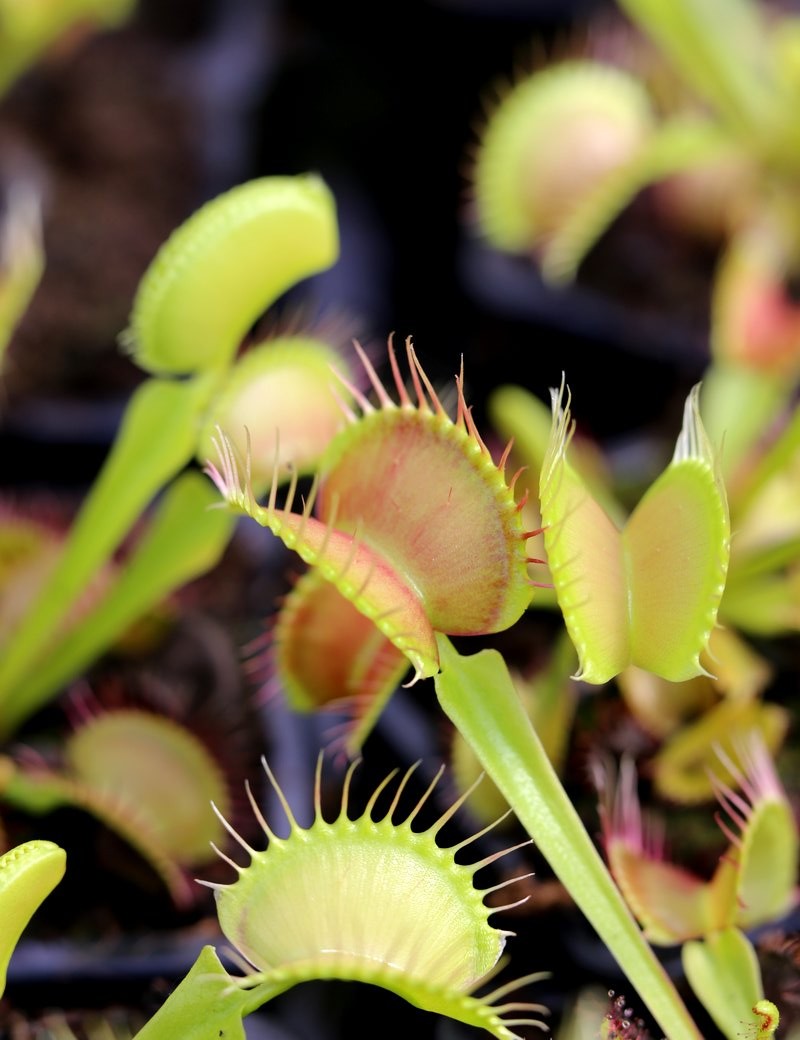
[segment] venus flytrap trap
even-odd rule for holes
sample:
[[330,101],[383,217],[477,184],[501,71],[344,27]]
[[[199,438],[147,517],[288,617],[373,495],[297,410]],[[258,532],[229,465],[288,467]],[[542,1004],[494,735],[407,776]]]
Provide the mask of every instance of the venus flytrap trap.
[[711,447],[700,420],[697,387],[686,401],[683,426],[670,464],[649,489],[619,531],[567,460],[567,449],[574,425],[563,387],[553,398],[554,421],[551,439],[540,475],[540,495],[548,564],[565,622],[580,657],[580,677],[593,684],[604,683],[632,664],[677,683],[705,672],[700,660],[714,625],[728,567],[730,533],[727,501]]
[[[211,1036],[218,1020],[229,1019],[233,1036],[241,1036],[240,1019],[289,988],[313,979],[353,980],[383,987],[422,1009],[484,1030],[500,1040],[515,1040],[517,1026],[547,1029],[538,1016],[547,1012],[541,1005],[519,999],[516,991],[544,977],[542,972],[491,988],[509,933],[490,924],[488,918],[509,907],[486,907],[485,896],[514,883],[514,879],[481,890],[475,886],[474,875],[506,854],[498,852],[469,865],[455,860],[458,853],[485,834],[491,826],[452,846],[443,846],[436,838],[472,792],[464,793],[427,829],[414,829],[415,822],[441,777],[441,768],[407,816],[397,819],[400,801],[415,767],[408,769],[391,792],[397,771],[388,774],[372,794],[361,817],[350,818],[348,800],[356,761],[346,772],[337,818],[326,820],[322,807],[322,755],[315,776],[313,822],[307,827],[300,826],[266,761],[264,767],[289,823],[288,835],[279,838],[247,788],[252,809],[268,843],[264,851],[251,847],[219,813],[222,822],[250,859],[245,866],[220,853],[236,874],[231,884],[207,883],[215,891],[220,927],[247,971],[241,976],[227,976],[210,947],[203,951],[196,967],[137,1036],[137,1040]],[[378,818],[376,804],[384,791],[392,794],[388,809]],[[199,1012],[209,1006],[213,1029]]]
[[282,602],[272,629],[266,686],[278,685],[290,708],[299,712],[331,710],[344,712],[347,718],[339,741],[350,755],[361,747],[377,721],[388,699],[408,672],[409,661],[404,652],[344,595],[316,569],[310,569],[300,576]]
[[[396,686],[404,662],[414,668],[414,680],[433,676],[440,666],[436,632],[468,636],[503,631],[522,616],[532,595],[525,541],[537,532],[525,531],[513,490],[515,478],[505,479],[506,454],[496,465],[479,433],[463,397],[463,376],[457,377],[457,414],[454,420],[447,414],[419,362],[410,340],[405,351],[415,400],[407,391],[392,344],[388,352],[397,400],[393,401],[362,349],[356,347],[379,404],[376,408],[353,384],[346,382],[358,410],[348,410],[348,423],[330,442],[320,463],[320,473],[300,511],[293,510],[297,481],[293,472],[285,501],[279,505],[277,489],[282,477],[277,465],[266,505],[259,505],[253,490],[249,457],[239,458],[227,432],[221,430],[217,442],[219,464],[210,461],[207,470],[231,510],[252,517],[298,554],[337,594],[313,578],[299,582],[292,591],[275,630],[279,640],[278,665],[286,666],[289,695],[312,702],[334,681],[360,705],[355,712],[361,719],[349,746],[352,752],[365,737],[378,709]],[[338,651],[307,663],[312,640],[340,630]],[[301,691],[313,667],[315,684]],[[313,615],[315,629],[301,622]]]
[[[553,519],[545,529],[542,551],[567,628],[578,642],[589,636],[585,652],[593,663],[585,681],[614,680],[628,710],[646,732],[661,743],[649,764],[656,791],[683,804],[713,797],[706,771],[716,760],[714,745],[723,741],[731,754],[730,742],[756,728],[774,754],[788,733],[789,717],[785,708],[764,698],[775,670],[747,639],[748,632],[792,631],[793,592],[791,562],[796,554],[796,511],[791,477],[799,427],[795,417],[752,459],[731,496],[727,491],[697,408],[703,392],[695,388],[686,403],[683,428],[671,463],[649,488],[626,488],[626,497],[638,496],[632,511],[626,509],[611,469],[584,438],[576,442],[574,421],[563,406],[564,389],[553,394],[554,420],[546,436],[543,420],[544,404],[520,386],[504,385],[490,397],[491,420],[504,436],[514,438],[517,461],[528,465],[527,481],[542,485],[540,518]],[[696,623],[694,675],[678,681],[662,664],[642,667],[634,659],[620,667],[633,647],[620,604],[631,608],[630,632],[635,632],[637,603],[628,597],[627,584],[638,572],[646,575],[644,591],[658,611],[673,597],[669,624],[660,625],[669,638]],[[688,522],[677,522],[682,482],[705,487],[708,526],[704,548],[699,521],[703,514],[687,496]],[[651,586],[647,579],[659,573],[652,563],[641,569],[644,552],[652,552],[670,572],[669,561],[686,563],[685,571],[661,574]],[[710,611],[705,618],[692,615],[694,597]],[[598,666],[602,653],[618,655],[604,671]],[[627,525],[643,510],[633,531],[632,554]],[[555,554],[556,573],[550,572],[548,543]],[[776,489],[761,508],[761,496],[770,486]],[[536,597],[532,606],[550,606],[546,597]],[[651,653],[659,641],[645,639]],[[688,563],[695,551],[699,567]],[[559,507],[547,511],[551,497]],[[715,565],[720,580],[712,580]]]
[[627,164],[649,138],[655,121],[651,103],[643,86],[623,69],[573,58],[542,68],[499,92],[499,100],[491,104],[482,124],[470,174],[475,218],[482,233],[494,247],[505,251],[534,254],[547,250],[547,243],[580,204],[601,194],[616,169]]
[[30,748],[13,756],[0,756],[0,801],[38,817],[65,806],[83,809],[113,831],[138,852],[160,878],[177,907],[189,907],[196,896],[187,873],[209,859],[209,842],[220,842],[224,835],[217,821],[207,812],[210,800],[230,811],[231,794],[223,769],[197,736],[185,727],[167,717],[134,707],[87,713],[61,745],[60,761],[52,761]]

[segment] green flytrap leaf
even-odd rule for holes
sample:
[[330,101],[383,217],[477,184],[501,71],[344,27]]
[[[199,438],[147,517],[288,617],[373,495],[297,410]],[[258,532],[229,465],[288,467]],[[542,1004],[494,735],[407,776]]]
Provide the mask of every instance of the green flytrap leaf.
[[206,203],[169,237],[140,283],[132,311],[130,326],[123,339],[140,366],[155,373],[187,374],[227,366],[250,326],[279,295],[300,279],[330,266],[339,252],[334,200],[326,184],[316,175],[261,178],[247,182]]
[[0,964],[0,998],[5,990],[7,967],[21,934],[40,905],[60,881],[64,874],[66,866],[66,854],[62,848],[52,842],[36,839],[11,849],[0,857]]
[[680,681],[705,672],[699,660],[714,625],[725,582],[729,557],[730,526],[725,492],[698,411],[699,386],[694,387],[686,400],[683,425],[670,465],[648,489],[620,532],[566,457],[573,430],[568,393],[563,386],[552,393],[553,419],[550,443],[540,479],[540,498],[548,563],[563,618],[580,657],[579,677],[590,683],[604,683],[632,664],[672,681]]
[[[558,637],[550,658],[542,669],[528,676],[510,668],[513,682],[526,712],[554,769],[561,776],[566,759],[571,729],[578,702],[574,680],[570,678],[576,664],[574,647],[563,629]],[[453,730],[450,747],[450,765],[456,789],[463,791],[472,785],[483,771],[483,767],[473,747],[458,729]],[[487,822],[497,820],[510,807],[490,778],[486,777],[470,799],[469,810],[480,820]],[[513,815],[509,814],[506,819],[510,826],[514,822]]]
[[[88,581],[109,559],[153,496],[191,460],[196,438],[196,427],[214,386],[207,378],[183,383],[150,380],[135,391],[112,449],[76,520],[58,564],[48,584],[21,623],[0,664],[0,732],[8,732],[12,725],[3,708],[29,670],[37,665],[46,646]],[[16,719],[28,711],[24,704],[13,710]]]

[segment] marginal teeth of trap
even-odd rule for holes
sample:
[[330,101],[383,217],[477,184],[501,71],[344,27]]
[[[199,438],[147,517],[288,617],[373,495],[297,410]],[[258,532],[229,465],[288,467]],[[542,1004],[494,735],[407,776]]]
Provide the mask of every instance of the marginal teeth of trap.
[[[265,981],[273,974],[298,982],[313,977],[358,979],[386,987],[422,1007],[486,1028],[500,1038],[513,1036],[499,1016],[505,1009],[470,994],[493,974],[509,933],[490,925],[487,918],[498,910],[484,905],[484,896],[501,886],[478,890],[473,883],[476,871],[498,857],[492,856],[470,866],[455,862],[456,853],[489,829],[448,849],[437,844],[437,835],[472,792],[466,792],[425,831],[411,828],[437,787],[444,768],[439,769],[411,811],[397,822],[401,796],[407,793],[417,762],[397,780],[397,770],[389,774],[372,794],[361,817],[350,820],[347,809],[356,762],[351,763],[345,776],[338,818],[329,823],[322,815],[322,757],[316,771],[313,821],[307,829],[300,826],[266,761],[263,765],[288,822],[288,837],[278,838],[249,793],[254,812],[268,842],[265,851],[256,851],[227,825],[250,859],[248,866],[239,866],[223,855],[237,873],[232,884],[215,886],[220,924],[227,939]],[[386,814],[375,820],[378,799],[396,785]],[[492,998],[503,998],[514,987],[501,987]]]

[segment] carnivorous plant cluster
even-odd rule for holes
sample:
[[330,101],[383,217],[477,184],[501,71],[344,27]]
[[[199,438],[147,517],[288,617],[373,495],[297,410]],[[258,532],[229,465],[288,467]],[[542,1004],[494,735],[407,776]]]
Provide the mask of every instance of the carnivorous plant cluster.
[[[701,1030],[658,954],[658,946],[679,946],[687,984],[726,1040],[776,1035],[781,1011],[766,992],[751,930],[778,921],[798,904],[799,823],[775,761],[791,721],[766,695],[770,671],[746,637],[798,630],[800,412],[784,385],[800,373],[800,347],[784,348],[789,303],[770,294],[795,248],[775,230],[796,128],[785,107],[797,90],[795,22],[770,24],[742,57],[703,29],[700,5],[629,0],[623,6],[639,19],[719,118],[681,110],[658,122],[643,84],[629,71],[579,63],[541,72],[509,95],[486,130],[474,180],[485,232],[495,247],[534,251],[552,278],[567,278],[619,207],[643,184],[754,144],[757,161],[747,172],[747,212],[732,234],[720,279],[712,368],[688,393],[672,456],[633,504],[623,500],[577,429],[567,371],[547,406],[522,386],[502,386],[490,397],[486,430],[472,416],[463,359],[456,359],[453,395],[435,387],[411,338],[379,355],[354,342],[347,350],[313,330],[249,342],[254,323],[286,290],[337,261],[336,201],[323,178],[313,174],[256,178],[210,200],[172,234],[143,276],[121,344],[144,373],[101,471],[30,595],[0,631],[0,734],[8,739],[162,599],[216,565],[239,524],[258,525],[296,557],[297,577],[275,610],[267,668],[293,711],[346,705],[350,720],[339,749],[349,761],[334,819],[323,804],[324,754],[317,759],[311,822],[303,826],[264,756],[264,772],[285,819],[273,820],[248,784],[245,794],[264,847],[242,834],[232,819],[232,793],[208,749],[169,720],[131,709],[91,713],[66,741],[61,758],[0,757],[0,799],[30,814],[77,805],[112,827],[151,863],[178,906],[200,885],[213,890],[224,955],[209,943],[136,1040],[245,1038],[245,1017],[292,987],[313,979],[355,980],[385,988],[420,1008],[510,1040],[530,1029],[549,1029],[535,991],[543,972],[499,983],[513,933],[499,922],[518,902],[514,877],[480,888],[477,873],[532,842],[625,975],[633,996],[668,1040],[700,1040]],[[429,826],[421,826],[446,767],[441,767],[408,812],[401,808],[419,765],[384,776],[357,817],[349,801],[359,762],[392,695],[403,681],[429,689],[455,733],[453,776],[463,789]],[[560,776],[575,705],[569,685],[589,692],[615,684],[631,715],[658,747],[648,759],[593,760],[602,841],[594,839]],[[673,864],[639,797],[642,764],[659,796],[691,804],[716,799],[725,847],[709,880]],[[0,978],[31,915],[70,867],[57,844],[33,840],[0,856]],[[564,622],[546,672],[528,683],[485,638],[507,632],[542,609]],[[567,122],[564,144],[580,149],[586,127],[611,129],[595,168],[580,168],[570,183],[544,162],[518,193],[517,177],[552,126]],[[30,232],[0,296],[10,330],[29,296],[39,264]],[[740,345],[730,307],[765,307],[778,345]],[[460,852],[514,819],[531,840],[465,864]],[[592,1036],[634,1036],[623,997],[589,1024]],[[0,593],[12,591],[29,559],[17,533],[0,519],[9,548]],[[779,404],[780,418],[761,439],[759,423],[727,442],[750,392],[761,419]],[[474,802],[484,822],[472,836],[447,847],[441,830]],[[726,30],[752,24],[749,4],[735,0],[735,20],[712,4]],[[209,848],[218,854],[230,880],[199,880]],[[769,174],[778,185],[772,209],[760,207],[756,188]],[[775,75],[761,84],[764,48],[783,57]],[[122,567],[114,567],[117,551],[140,523]],[[582,1006],[558,1036],[575,1036]],[[509,903],[486,901],[509,886]],[[177,811],[164,815],[164,788]]]

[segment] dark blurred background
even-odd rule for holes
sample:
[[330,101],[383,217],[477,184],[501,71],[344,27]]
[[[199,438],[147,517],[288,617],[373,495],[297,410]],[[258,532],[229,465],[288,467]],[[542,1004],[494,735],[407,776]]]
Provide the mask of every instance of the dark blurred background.
[[[470,217],[468,170],[479,127],[499,86],[543,59],[591,18],[615,16],[614,4],[597,0],[416,0],[400,4],[331,4],[309,0],[141,0],[131,21],[116,31],[70,36],[23,76],[0,103],[0,170],[7,180],[20,173],[39,182],[44,195],[47,272],[12,345],[4,377],[1,421],[7,481],[88,481],[98,467],[129,392],[142,375],[117,347],[138,280],[166,235],[206,199],[252,176],[318,171],[338,200],[342,252],[336,266],[292,291],[291,304],[352,317],[360,338],[378,343],[411,336],[430,375],[441,385],[450,382],[464,356],[468,396],[480,418],[488,390],[502,382],[522,381],[543,398],[566,372],[580,424],[599,437],[615,437],[662,419],[672,431],[687,388],[702,370],[705,356],[704,297],[680,280],[684,260],[656,237],[643,256],[635,228],[626,240],[638,257],[632,265],[597,249],[586,269],[603,285],[614,280],[615,300],[584,286],[558,291],[543,288],[529,260],[495,256],[481,244]],[[645,282],[655,269],[661,298],[650,304]]]

